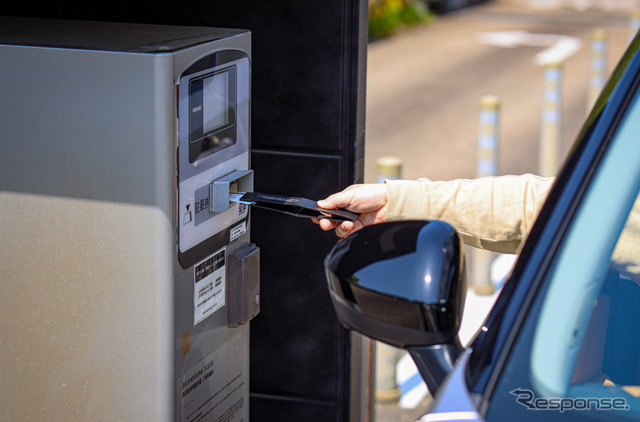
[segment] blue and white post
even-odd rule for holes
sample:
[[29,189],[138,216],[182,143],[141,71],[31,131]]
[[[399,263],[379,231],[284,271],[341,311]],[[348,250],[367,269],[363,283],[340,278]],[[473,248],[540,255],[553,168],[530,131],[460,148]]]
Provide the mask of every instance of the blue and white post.
[[403,161],[401,158],[394,156],[384,156],[376,159],[376,183],[384,183],[385,179],[393,180],[397,180],[402,178],[402,171]]
[[497,96],[487,95],[480,98],[479,126],[479,130],[477,150],[477,169],[476,173],[477,177],[498,176],[499,134],[499,123],[500,101]]
[[636,9],[632,11],[629,21],[628,28],[629,26],[629,34],[628,39],[629,43],[634,39],[636,34],[640,29],[640,0]]
[[[483,177],[498,176],[499,137],[499,125],[500,101],[498,97],[487,95],[480,98],[479,127],[477,154],[477,167],[476,174],[479,178]],[[491,264],[494,256],[491,252],[475,248],[469,249],[471,263],[471,278],[472,286],[475,292],[480,295],[489,295],[494,293],[495,288],[492,282],[491,275]]]
[[607,75],[607,59],[608,43],[606,32],[602,29],[596,29],[592,32],[591,45],[591,49],[590,72],[588,94],[586,112],[589,113],[600,94],[604,85]]
[[540,175],[546,177],[554,176],[557,171],[560,159],[561,131],[562,82],[563,64],[559,62],[545,64],[544,70],[543,91],[543,104],[540,140],[539,161],[538,166]]
[[402,391],[397,383],[397,365],[398,361],[402,355],[403,351],[381,342],[375,340],[375,354],[376,358],[375,377],[375,398],[377,403],[386,404],[399,403]]
[[[398,403],[401,397],[401,390],[397,382],[397,363],[403,352],[398,349],[381,342],[375,341],[375,396],[376,402],[385,404]],[[386,180],[396,180],[401,179],[403,162],[401,158],[393,156],[384,156],[376,159],[376,183],[382,183]]]

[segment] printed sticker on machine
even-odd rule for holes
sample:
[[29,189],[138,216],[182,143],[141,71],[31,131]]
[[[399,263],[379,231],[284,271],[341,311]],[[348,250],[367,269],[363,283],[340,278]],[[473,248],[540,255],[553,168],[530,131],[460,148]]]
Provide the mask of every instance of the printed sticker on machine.
[[226,248],[223,248],[212,255],[194,266],[194,324],[198,323],[225,305],[226,285]]

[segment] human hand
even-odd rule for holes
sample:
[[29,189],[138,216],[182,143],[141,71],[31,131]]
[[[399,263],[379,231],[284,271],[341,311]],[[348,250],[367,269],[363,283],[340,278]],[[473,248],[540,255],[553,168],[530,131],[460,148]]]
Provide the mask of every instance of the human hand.
[[312,219],[315,223],[319,224],[322,229],[326,231],[334,229],[337,236],[341,237],[345,237],[357,231],[366,226],[379,223],[386,221],[386,216],[388,205],[388,193],[386,184],[382,183],[376,184],[365,184],[353,185],[340,192],[332,195],[325,199],[317,202],[319,207],[327,209],[336,209],[343,208],[352,212],[360,213],[359,218],[354,222],[349,221],[340,223],[324,219]]

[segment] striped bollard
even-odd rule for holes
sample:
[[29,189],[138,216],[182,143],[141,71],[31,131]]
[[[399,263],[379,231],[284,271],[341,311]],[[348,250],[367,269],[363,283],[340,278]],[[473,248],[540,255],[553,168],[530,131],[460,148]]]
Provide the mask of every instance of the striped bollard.
[[377,159],[376,162],[377,173],[376,180],[377,183],[384,183],[385,179],[394,180],[398,180],[402,178],[402,171],[403,161],[401,158],[393,156],[384,156]]
[[640,2],[639,2],[638,8],[632,11],[629,21],[629,32],[628,41],[631,42],[634,38],[636,34],[640,29]]
[[402,351],[379,341],[375,341],[375,355],[376,359],[375,380],[375,396],[376,402],[385,404],[398,403],[401,396],[401,391],[397,383],[397,363]]
[[600,94],[604,85],[607,72],[607,33],[602,29],[597,29],[592,32],[591,47],[590,76],[589,81],[587,104],[586,110],[588,115]]
[[[484,96],[480,98],[479,128],[477,158],[477,177],[498,176],[499,132],[499,122],[500,102],[499,98],[492,96]],[[491,279],[491,265],[493,258],[493,254],[488,251],[475,248],[469,248],[470,255],[471,275],[472,286],[475,292],[480,295],[489,295],[494,293],[495,289]]]
[[[376,402],[387,404],[399,402],[401,395],[401,391],[397,383],[397,371],[396,373],[397,362],[401,354],[400,350],[381,342],[375,341],[375,396]],[[403,162],[401,158],[393,156],[384,156],[376,159],[376,183],[383,183],[386,179],[393,180],[401,179]]]
[[498,97],[487,95],[480,98],[479,128],[478,145],[477,170],[477,177],[497,176],[498,172],[497,166],[499,147],[499,121],[500,101]]
[[559,162],[561,135],[561,115],[562,95],[561,96],[563,63],[550,63],[544,66],[543,99],[543,105],[540,141],[539,161],[538,166],[540,175],[545,177],[554,176],[558,168]]

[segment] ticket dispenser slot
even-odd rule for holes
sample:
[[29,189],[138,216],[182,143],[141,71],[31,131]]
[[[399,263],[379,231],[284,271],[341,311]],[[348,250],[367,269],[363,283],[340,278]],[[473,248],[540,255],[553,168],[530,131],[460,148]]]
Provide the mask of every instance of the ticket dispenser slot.
[[253,192],[253,170],[237,170],[227,175],[210,183],[210,212],[215,213],[220,212],[224,212],[231,206],[230,194],[236,192]]

